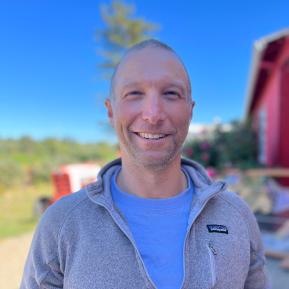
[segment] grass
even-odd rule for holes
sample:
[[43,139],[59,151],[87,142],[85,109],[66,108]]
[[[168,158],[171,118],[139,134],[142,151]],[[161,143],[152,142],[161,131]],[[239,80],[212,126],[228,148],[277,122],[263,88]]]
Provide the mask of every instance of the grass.
[[33,214],[33,207],[35,202],[39,196],[48,195],[48,196],[52,194],[52,186],[48,183],[43,183],[38,185],[28,186],[23,185],[23,186],[14,188],[10,188],[6,191],[0,194],[0,240],[6,238],[19,235],[26,232],[33,230],[38,220]]

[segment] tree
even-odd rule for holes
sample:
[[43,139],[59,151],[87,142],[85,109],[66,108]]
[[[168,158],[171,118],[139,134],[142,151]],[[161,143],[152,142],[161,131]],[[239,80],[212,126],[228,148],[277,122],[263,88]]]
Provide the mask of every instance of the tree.
[[105,26],[102,30],[97,31],[97,42],[104,48],[99,52],[104,59],[102,63],[99,66],[104,73],[104,77],[109,77],[113,69],[119,61],[124,51],[129,47],[143,40],[150,38],[152,32],[158,30],[158,25],[147,21],[142,18],[135,17],[135,6],[118,0],[114,0],[109,4],[102,4],[100,7],[101,16],[104,22]]
[[185,146],[184,151],[184,155],[201,163],[206,166],[212,166],[219,169],[222,169],[229,166],[236,166],[243,169],[253,167],[258,167],[259,165],[257,159],[257,136],[252,126],[250,121],[242,122],[235,121],[231,123],[231,129],[228,131],[224,131],[221,126],[216,126],[211,136],[204,139],[194,139]]

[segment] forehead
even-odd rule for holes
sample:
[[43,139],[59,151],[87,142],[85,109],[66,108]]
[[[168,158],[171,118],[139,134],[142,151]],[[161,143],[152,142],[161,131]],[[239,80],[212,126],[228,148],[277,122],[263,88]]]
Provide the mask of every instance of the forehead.
[[113,80],[115,89],[118,89],[125,85],[132,83],[152,83],[162,81],[168,81],[181,84],[188,86],[188,78],[185,69],[180,61],[174,53],[164,49],[155,47],[149,47],[134,51],[127,54],[120,63]]

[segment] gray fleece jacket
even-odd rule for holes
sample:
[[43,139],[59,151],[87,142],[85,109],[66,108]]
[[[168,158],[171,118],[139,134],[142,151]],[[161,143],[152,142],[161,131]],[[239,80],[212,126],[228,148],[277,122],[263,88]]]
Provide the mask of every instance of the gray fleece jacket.
[[[20,289],[36,289],[40,288],[51,289],[61,288],[70,289],[155,289],[155,287],[148,274],[128,226],[114,205],[110,194],[110,180],[112,175],[121,164],[121,160],[115,160],[104,167],[99,174],[97,181],[78,192],[65,197],[47,209],[40,222],[35,233],[26,263]],[[224,182],[213,182],[207,175],[204,169],[196,163],[188,160],[182,160],[182,164],[190,175],[195,187],[195,195],[193,199],[189,220],[189,224],[184,246],[184,280],[182,288],[206,289],[210,288],[221,289],[262,289],[267,288],[267,280],[264,271],[264,255],[259,232],[255,219],[249,208],[237,195],[227,192]]]

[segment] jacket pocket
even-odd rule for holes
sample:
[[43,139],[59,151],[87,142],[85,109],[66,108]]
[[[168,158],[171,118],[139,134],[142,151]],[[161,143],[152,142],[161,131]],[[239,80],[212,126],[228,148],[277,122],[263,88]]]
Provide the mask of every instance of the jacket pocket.
[[208,252],[209,254],[209,258],[211,274],[212,284],[212,289],[216,284],[217,279],[216,274],[216,262],[215,257],[216,259],[217,252],[212,243],[213,242],[209,242],[207,245]]

